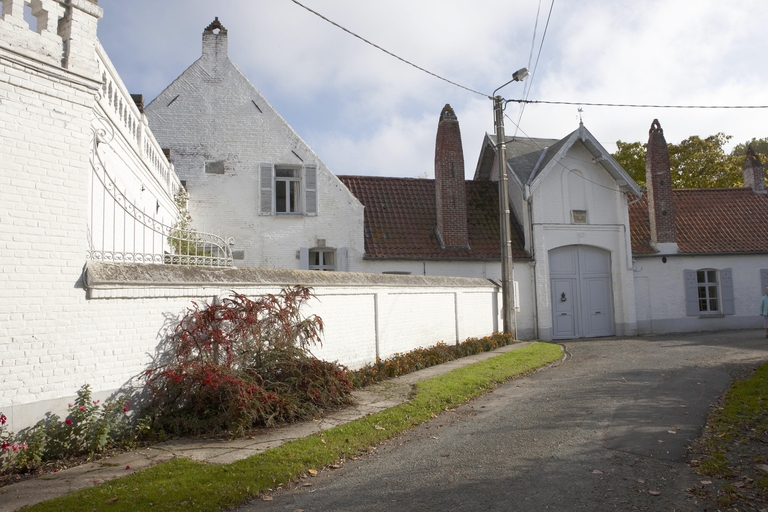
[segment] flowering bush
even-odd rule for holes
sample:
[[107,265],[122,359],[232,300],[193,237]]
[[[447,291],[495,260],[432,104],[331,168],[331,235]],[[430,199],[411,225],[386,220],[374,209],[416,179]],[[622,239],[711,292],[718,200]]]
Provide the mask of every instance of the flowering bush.
[[0,413],[0,471],[4,472],[9,468],[15,467],[20,454],[22,454],[29,448],[26,442],[17,442],[13,433],[7,429],[7,417],[2,413]]
[[150,407],[145,411],[152,427],[159,431],[176,435],[180,434],[225,431],[241,435],[246,428],[311,417],[321,409],[349,402],[351,386],[343,370],[336,365],[319,361],[310,355],[309,346],[321,343],[322,320],[315,315],[303,319],[299,308],[313,296],[309,288],[296,286],[282,290],[280,294],[263,296],[253,300],[236,293],[218,303],[201,306],[195,303],[184,315],[170,338],[164,361],[146,370],[143,375],[150,393]]
[[51,415],[45,420],[40,421],[33,427],[15,435],[6,429],[7,417],[0,412],[0,472],[21,471],[34,469],[47,461],[82,455],[93,455],[127,440],[133,434],[133,428],[128,418],[130,403],[120,398],[107,400],[103,403],[98,400],[93,400],[90,388],[86,383],[77,393],[77,397],[74,403],[68,404],[68,416],[63,420],[55,415]]
[[47,422],[40,422],[35,428],[45,431],[44,458],[58,458],[72,456],[78,454],[89,454],[98,453],[122,440],[131,433],[131,424],[128,418],[130,403],[121,397],[107,400],[103,403],[99,400],[93,400],[90,387],[87,383],[78,392],[74,403],[68,404],[68,414],[63,422],[55,415]]
[[463,342],[455,345],[448,345],[441,342],[430,348],[420,348],[404,354],[397,354],[386,360],[377,359],[375,363],[369,364],[357,370],[348,372],[348,376],[355,388],[360,388],[373,383],[414,372],[432,366],[463,357],[491,350],[514,343],[511,335],[497,332],[482,338],[469,338]]

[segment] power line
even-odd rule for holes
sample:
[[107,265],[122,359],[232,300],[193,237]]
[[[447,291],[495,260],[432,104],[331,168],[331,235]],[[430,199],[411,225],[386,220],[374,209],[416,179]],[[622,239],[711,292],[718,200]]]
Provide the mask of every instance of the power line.
[[[541,40],[539,50],[537,54],[537,58],[529,80],[527,82],[524,87],[524,99],[527,100],[530,94],[538,65],[543,47],[552,13],[555,0],[552,0],[545,25],[544,31]],[[527,103],[522,103],[521,105],[520,112],[516,126],[518,127],[522,120]],[[539,13],[537,9],[536,26],[538,23],[538,19]],[[530,66],[530,58],[529,56],[529,68]],[[515,136],[517,133],[517,129],[516,127]],[[534,30],[534,39],[535,37],[535,28]],[[539,9],[540,7],[540,1],[539,3]]]
[[[666,108],[689,109],[767,109],[768,105],[735,106],[699,105],[662,105],[638,104],[594,103],[519,99],[504,100],[506,101],[527,104],[542,104],[565,105],[610,107],[641,108]],[[481,96],[493,99],[490,95],[473,89],[452,81],[415,64],[379,46],[302,4],[297,0],[290,0],[295,4],[356,38],[398,60],[421,71],[450,84]],[[553,0],[550,9],[549,15],[551,16],[554,0]],[[542,39],[542,47],[546,30]],[[548,16],[547,27],[549,22]],[[541,52],[540,46],[539,57]]]
[[628,104],[606,103],[573,102],[561,101],[536,100],[520,99],[511,99],[504,101],[509,102],[539,104],[568,105],[583,106],[613,107],[636,108],[659,108],[682,109],[767,109],[768,105],[665,105],[643,104]]
[[353,32],[302,4],[296,0],[291,0],[296,4],[319,17],[329,23],[379,50],[399,60],[404,63],[409,65],[434,77],[473,93],[490,98],[490,95],[480,92],[452,81],[427,70],[377,45]]

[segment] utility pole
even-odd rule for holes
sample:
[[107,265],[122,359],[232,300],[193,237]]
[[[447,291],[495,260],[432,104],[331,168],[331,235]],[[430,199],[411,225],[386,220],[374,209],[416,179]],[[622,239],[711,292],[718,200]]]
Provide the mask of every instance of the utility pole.
[[504,129],[504,99],[500,96],[496,96],[497,91],[514,81],[523,81],[530,73],[525,67],[514,73],[511,80],[495,90],[491,98],[494,103],[495,124],[497,143],[497,154],[499,177],[499,198],[501,245],[502,288],[503,330],[505,334],[511,334],[513,339],[517,340],[514,295],[514,273],[511,236],[511,215],[509,201],[508,177],[506,161],[506,145]]
[[508,180],[506,161],[506,150],[503,115],[503,98],[499,96],[494,96],[495,127],[497,142],[497,155],[499,175],[499,198],[501,245],[502,293],[503,325],[503,331],[516,339],[516,334],[514,294],[514,275],[511,240],[510,214]]

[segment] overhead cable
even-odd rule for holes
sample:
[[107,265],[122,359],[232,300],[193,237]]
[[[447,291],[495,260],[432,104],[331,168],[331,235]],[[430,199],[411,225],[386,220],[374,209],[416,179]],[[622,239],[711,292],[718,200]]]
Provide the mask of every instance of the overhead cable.
[[475,90],[452,81],[427,70],[377,45],[353,32],[302,4],[296,0],[291,0],[296,4],[331,24],[377,49],[399,60],[404,63],[409,65],[434,77],[473,93],[486,97],[490,97],[489,95]]
[[768,105],[665,105],[643,104],[629,104],[607,103],[574,102],[560,101],[536,100],[520,99],[510,99],[506,102],[538,104],[569,105],[582,106],[614,107],[637,108],[660,108],[683,109],[767,109]]

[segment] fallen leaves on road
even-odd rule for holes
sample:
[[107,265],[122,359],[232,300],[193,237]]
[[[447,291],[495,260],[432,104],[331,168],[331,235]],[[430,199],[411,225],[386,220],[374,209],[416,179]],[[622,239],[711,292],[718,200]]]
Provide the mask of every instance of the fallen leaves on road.
[[273,501],[273,497],[269,496],[263,496],[262,499],[264,501]]
[[600,470],[599,470],[596,469],[592,471],[592,475],[593,474],[601,475],[605,473],[604,472]]
[[317,476],[318,472],[318,471],[313,469],[309,469],[308,471],[307,469],[307,473],[313,477]]
[[648,491],[648,493],[652,496],[659,496],[661,493],[658,491]]

